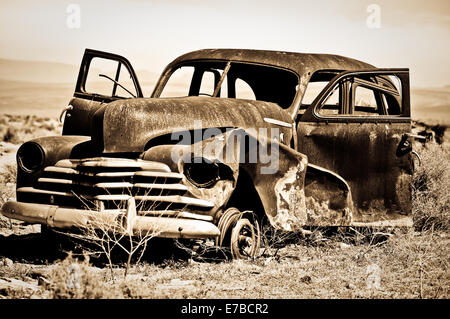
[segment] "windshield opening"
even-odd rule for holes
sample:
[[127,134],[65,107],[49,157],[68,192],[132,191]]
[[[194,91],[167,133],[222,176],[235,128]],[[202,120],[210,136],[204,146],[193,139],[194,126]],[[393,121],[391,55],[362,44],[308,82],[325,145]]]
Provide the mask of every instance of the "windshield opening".
[[227,70],[227,62],[220,61],[218,62],[191,62],[180,65],[173,71],[165,84],[159,97],[213,96],[223,98],[233,98],[240,99],[257,100],[276,103],[283,108],[288,108],[292,103],[296,94],[296,88],[298,84],[298,77],[294,72],[274,67],[252,64],[231,62]]

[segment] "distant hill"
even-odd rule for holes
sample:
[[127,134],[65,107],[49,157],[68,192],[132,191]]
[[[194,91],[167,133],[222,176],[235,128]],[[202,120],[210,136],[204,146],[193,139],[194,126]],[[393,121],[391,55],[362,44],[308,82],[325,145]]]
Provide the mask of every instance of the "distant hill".
[[32,82],[10,81],[0,80],[0,113],[13,114],[26,114],[47,117],[57,117],[65,106],[67,106],[73,94],[75,85],[74,83],[44,83]]
[[446,86],[441,88],[413,88],[411,91],[411,97],[412,115],[413,119],[434,123],[450,125],[450,86]]
[[0,79],[2,80],[28,82],[51,83],[75,83],[79,68],[79,66],[61,63],[34,61],[27,61],[4,59],[0,59]]
[[[54,62],[36,61],[30,61],[7,59],[0,58],[0,80],[25,82],[48,83],[71,83],[75,86],[79,70],[79,65],[74,65]],[[139,82],[147,84],[151,83],[155,84],[159,77],[159,71],[155,72],[148,70],[134,70],[137,74]]]

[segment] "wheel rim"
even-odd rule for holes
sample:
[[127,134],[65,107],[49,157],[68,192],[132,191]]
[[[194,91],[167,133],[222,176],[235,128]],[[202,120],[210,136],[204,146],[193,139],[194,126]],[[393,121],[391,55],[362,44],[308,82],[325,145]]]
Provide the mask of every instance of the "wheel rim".
[[260,243],[260,235],[259,226],[256,220],[255,220],[253,225],[247,218],[243,218],[238,221],[232,229],[231,236],[231,241],[230,246],[232,257],[235,259],[246,259],[255,257],[259,251]]

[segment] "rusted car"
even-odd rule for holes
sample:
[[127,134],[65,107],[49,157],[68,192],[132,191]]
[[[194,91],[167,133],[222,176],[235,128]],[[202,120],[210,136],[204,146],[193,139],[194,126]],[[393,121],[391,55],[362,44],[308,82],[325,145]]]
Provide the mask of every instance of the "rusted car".
[[[264,221],[277,230],[300,231],[308,226],[411,225],[411,179],[412,173],[409,69],[382,69],[354,59],[336,55],[229,49],[209,49],[190,52],[176,59],[164,69],[150,97],[144,97],[136,74],[128,60],[119,55],[87,49],[82,61],[73,98],[60,116],[64,119],[62,136],[38,138],[24,143],[17,152],[17,200],[5,203],[1,212],[8,217],[60,229],[85,226],[96,218],[127,224],[125,230],[133,234],[143,230],[156,232],[158,237],[175,238],[213,238],[221,246],[229,247],[235,259],[257,254],[260,243],[260,228]],[[112,64],[109,74],[101,73],[101,63]]]

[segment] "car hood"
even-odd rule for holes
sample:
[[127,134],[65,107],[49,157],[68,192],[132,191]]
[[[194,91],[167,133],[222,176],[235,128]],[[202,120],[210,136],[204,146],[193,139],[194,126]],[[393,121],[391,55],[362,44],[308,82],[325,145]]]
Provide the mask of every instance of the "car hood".
[[181,98],[141,98],[115,101],[105,105],[97,115],[97,123],[101,123],[102,128],[95,127],[99,134],[99,128],[103,134],[97,137],[103,139],[103,149],[104,153],[121,152],[140,152],[144,151],[149,142],[157,137],[168,136],[172,133],[192,130],[200,125],[194,121],[201,121],[202,128],[256,128],[254,129],[277,127],[283,140],[290,141],[292,135],[291,128],[275,124],[270,119],[291,123],[292,121],[288,113],[274,103],[258,101],[222,98],[198,97],[185,97]]

